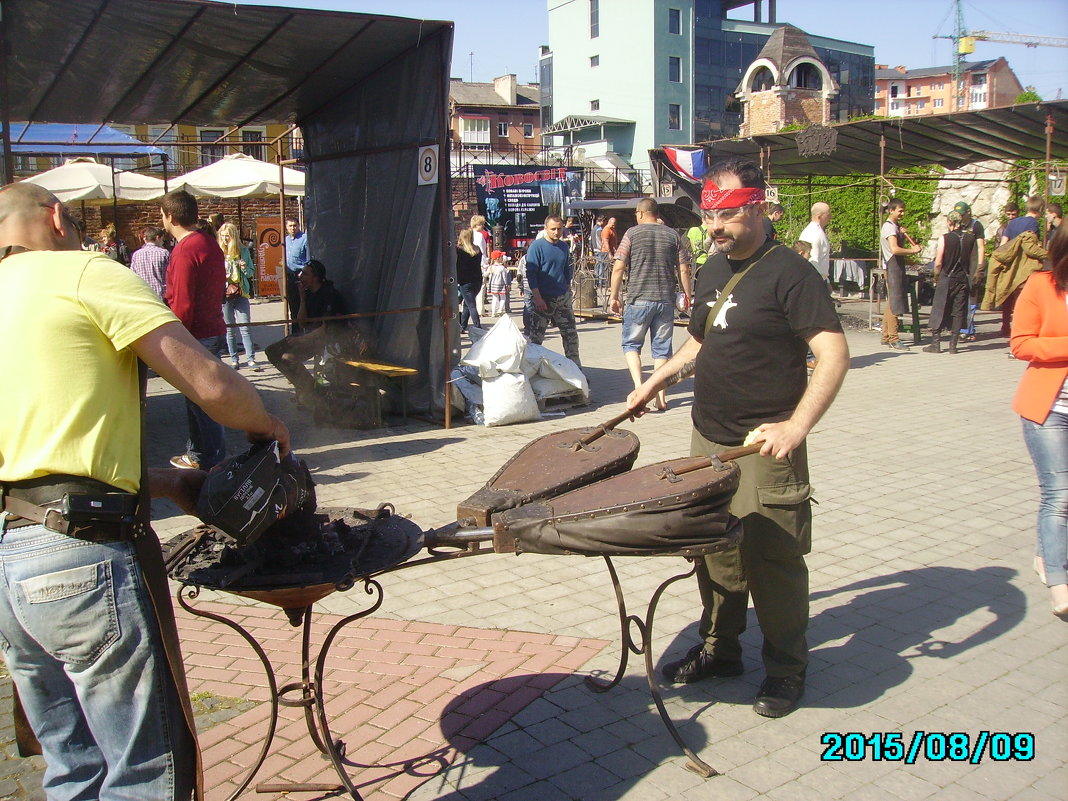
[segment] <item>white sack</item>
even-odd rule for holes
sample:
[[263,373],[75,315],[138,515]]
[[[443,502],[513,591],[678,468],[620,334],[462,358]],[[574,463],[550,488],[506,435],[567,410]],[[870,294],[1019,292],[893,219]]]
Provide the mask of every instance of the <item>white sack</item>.
[[522,374],[505,372],[490,378],[483,378],[482,389],[484,404],[485,426],[496,426],[524,422],[540,419],[541,415],[531,385]]
[[502,373],[521,373],[523,366],[523,362],[527,346],[527,341],[508,315],[503,315],[487,333],[471,346],[461,363],[477,367],[482,378],[487,379]]
[[526,351],[526,363],[534,367],[534,373],[531,379],[531,384],[536,397],[541,398],[553,397],[578,390],[582,391],[584,399],[588,402],[590,394],[587,379],[577,364],[563,355],[539,345],[528,343]]

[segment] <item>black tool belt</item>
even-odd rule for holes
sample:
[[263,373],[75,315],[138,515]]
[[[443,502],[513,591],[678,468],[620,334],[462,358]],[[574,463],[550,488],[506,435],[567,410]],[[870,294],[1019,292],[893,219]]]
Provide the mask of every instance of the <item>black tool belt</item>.
[[98,542],[132,541],[141,529],[135,516],[137,496],[123,492],[102,482],[90,478],[64,475],[50,475],[44,477],[22,481],[0,483],[0,501],[3,511],[7,513],[6,528],[13,529],[40,524],[52,531],[85,541]]

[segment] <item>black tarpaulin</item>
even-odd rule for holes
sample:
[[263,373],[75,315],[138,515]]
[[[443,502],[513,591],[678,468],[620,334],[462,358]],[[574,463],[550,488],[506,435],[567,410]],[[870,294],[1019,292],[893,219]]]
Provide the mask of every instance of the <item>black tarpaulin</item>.
[[[442,331],[443,273],[451,270],[451,225],[447,135],[447,103],[453,26],[450,22],[189,0],[0,0],[7,90],[2,109],[5,120],[89,124],[184,124],[223,127],[280,122],[300,124],[309,161],[307,201],[310,247],[356,311],[378,313],[372,320],[380,346],[373,356],[420,370],[408,391],[409,404],[420,409],[442,409],[446,358]],[[444,159],[438,185],[416,186],[418,149],[428,144],[437,144]],[[390,314],[430,306],[437,308]]]

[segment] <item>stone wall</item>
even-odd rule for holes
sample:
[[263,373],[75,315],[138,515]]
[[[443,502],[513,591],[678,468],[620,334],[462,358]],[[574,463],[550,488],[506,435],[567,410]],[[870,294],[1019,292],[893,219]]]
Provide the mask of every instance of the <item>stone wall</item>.
[[1012,199],[1011,185],[1007,179],[1011,167],[999,161],[981,161],[947,172],[939,182],[937,192],[932,205],[932,214],[937,215],[932,221],[932,241],[925,246],[924,257],[933,260],[935,243],[947,230],[946,215],[958,201],[964,201],[970,205],[973,216],[981,222],[987,234],[987,241],[991,242],[1001,223],[1000,218],[1004,205]]

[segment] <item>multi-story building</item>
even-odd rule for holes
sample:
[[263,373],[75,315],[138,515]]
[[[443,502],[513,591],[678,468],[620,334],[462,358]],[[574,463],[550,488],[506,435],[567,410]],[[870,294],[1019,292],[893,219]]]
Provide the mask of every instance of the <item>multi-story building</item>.
[[452,78],[450,85],[450,123],[454,167],[472,161],[486,161],[519,163],[524,156],[534,156],[541,148],[541,132],[540,115],[541,93],[537,84],[519,84],[514,73],[496,78],[492,83],[465,82],[458,78]]
[[[299,131],[286,124],[270,124],[244,127],[237,129],[219,126],[203,127],[188,125],[136,125],[108,124],[109,129],[124,133],[142,142],[154,144],[166,157],[166,170],[169,175],[181,174],[211,163],[231,153],[241,152],[261,160],[274,162],[279,155],[282,159],[299,158],[302,154],[302,139]],[[115,168],[122,170],[137,170],[161,173],[164,168],[163,159],[158,155],[151,158],[125,155],[113,157]],[[29,174],[49,169],[63,163],[65,156],[17,156],[15,166],[16,174]],[[86,155],[94,155],[92,143],[96,125],[80,126]],[[105,160],[111,160],[109,153],[119,152],[114,148],[102,145],[96,155]],[[41,153],[47,153],[47,146],[40,145]]]
[[[543,131],[554,145],[582,144],[586,152],[616,153],[636,167],[645,167],[649,147],[706,141],[738,135],[742,120],[741,105],[735,94],[745,73],[779,25],[774,18],[774,0],[770,0],[768,21],[762,21],[763,0],[549,0],[549,44],[540,59]],[[826,66],[839,91],[831,99],[830,120],[837,122],[874,111],[874,52],[871,46],[811,35],[807,37],[820,62]],[[728,19],[727,13],[746,5],[753,5],[753,21]]]
[[903,66],[889,68],[885,65],[876,65],[876,113],[882,116],[896,117],[930,115],[958,111],[970,111],[1011,105],[1024,90],[1003,56],[997,59],[962,63],[961,75],[964,86],[963,102],[958,105],[952,65],[909,70]]

